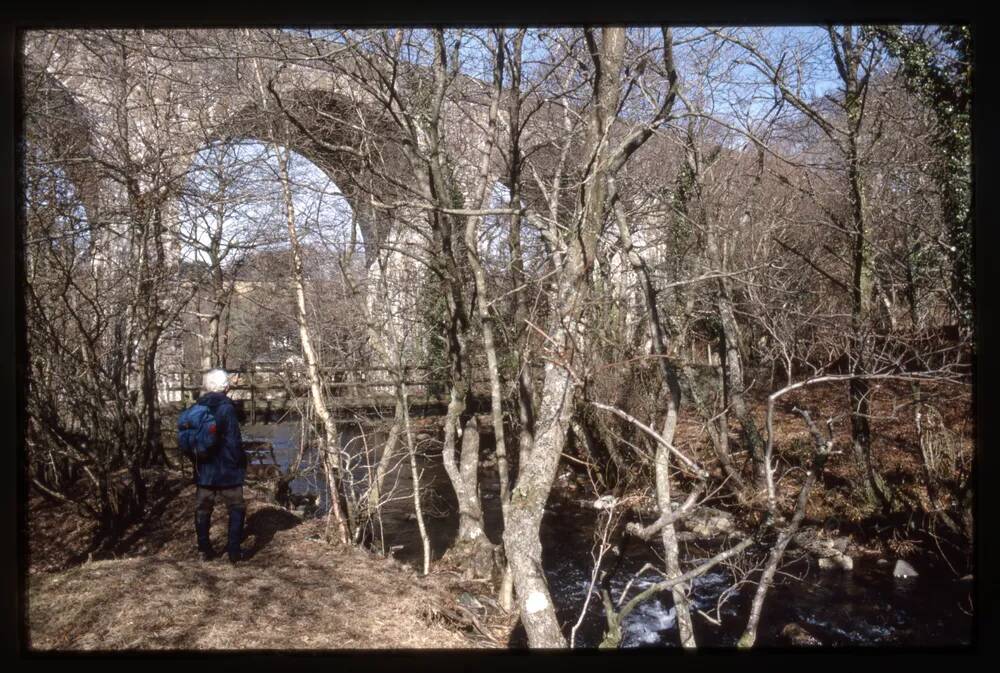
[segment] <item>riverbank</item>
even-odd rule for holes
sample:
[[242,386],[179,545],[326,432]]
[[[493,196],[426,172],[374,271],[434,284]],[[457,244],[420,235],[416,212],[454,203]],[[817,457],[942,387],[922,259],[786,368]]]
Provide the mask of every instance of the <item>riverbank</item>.
[[[438,454],[431,452],[419,460],[425,492],[423,500],[433,559],[431,576],[420,578],[421,545],[414,522],[408,468],[390,478],[398,492],[382,513],[387,544],[402,562],[325,544],[323,519],[304,519],[273,504],[273,483],[252,480],[247,486],[249,563],[234,569],[221,560],[203,564],[195,555],[190,507],[194,490],[181,473],[149,474],[150,505],[142,523],[128,530],[114,550],[87,562],[93,523],[68,508],[31,495],[29,521],[31,536],[29,610],[32,646],[44,649],[227,649],[468,648],[527,645],[523,634],[495,605],[495,587],[460,582],[441,556],[453,541],[457,523],[454,498]],[[775,407],[774,429],[777,496],[784,512],[792,511],[812,449],[811,438],[795,407],[811,409],[816,419],[835,418],[836,450],[808,504],[800,533],[815,545],[791,544],[783,571],[765,606],[758,641],[763,647],[804,643],[800,630],[826,646],[968,644],[972,602],[965,548],[951,546],[938,526],[936,538],[923,533],[930,504],[922,471],[921,449],[912,421],[893,407],[907,391],[889,391],[874,400],[874,458],[905,506],[893,516],[870,511],[862,502],[841,391],[831,387],[797,391]],[[574,443],[559,471],[542,529],[543,561],[560,620],[577,624],[589,587],[597,512],[590,504],[606,492],[596,490],[582,465],[589,457]],[[693,600],[698,610],[698,643],[706,647],[731,647],[741,635],[752,592],[728,590],[754,562],[748,558],[742,566],[712,571],[695,582]],[[684,562],[714,554],[715,546],[706,546],[716,516],[744,534],[758,524],[754,509],[741,507],[721,488],[700,516],[680,524]],[[659,596],[635,611],[626,624],[625,647],[677,644],[671,600]],[[629,585],[637,592],[656,578],[642,568],[660,568],[659,548],[634,541],[621,564],[616,564],[610,583],[617,596]],[[954,437],[955,463],[964,464],[971,458],[973,426],[965,413],[967,399],[941,400],[942,424]],[[483,434],[481,488],[488,536],[500,540],[500,511],[490,432]],[[273,443],[277,461],[284,470],[297,453],[298,423],[246,427],[245,435]],[[676,444],[709,465],[713,454],[695,417],[683,416]],[[577,636],[577,645],[596,646],[605,626],[600,602],[591,600]],[[892,570],[899,559],[919,570],[919,578],[897,580]],[[219,510],[212,536],[218,548],[224,543],[223,511]],[[736,464],[748,475],[747,451],[733,450]],[[655,514],[644,510],[634,514],[647,524]],[[653,504],[650,492],[632,494]],[[827,546],[840,552],[830,563]],[[437,436],[429,422],[421,431]],[[369,435],[368,442],[375,447],[381,439]],[[693,487],[681,480],[681,494]],[[302,486],[316,493],[317,483]]]
[[[194,488],[179,474],[169,474],[157,487],[157,498],[145,523],[125,537],[133,543],[118,551],[118,558],[73,563],[86,537],[86,524],[61,507],[34,502],[26,609],[30,647],[37,650],[238,650],[468,648],[494,647],[506,641],[502,627],[473,623],[456,598],[467,590],[455,576],[441,571],[423,577],[406,565],[359,549],[323,543],[325,522],[321,518],[304,521],[292,513],[267,503],[263,495],[248,488],[247,536],[244,545],[251,558],[234,568],[221,557],[204,563],[196,554],[190,512]],[[217,550],[225,543],[224,510],[215,513],[212,541]]]

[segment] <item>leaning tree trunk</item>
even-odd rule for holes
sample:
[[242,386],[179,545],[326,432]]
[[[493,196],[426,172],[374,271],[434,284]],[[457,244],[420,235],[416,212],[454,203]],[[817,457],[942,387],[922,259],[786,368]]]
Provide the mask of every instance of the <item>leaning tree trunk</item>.
[[[677,616],[678,629],[681,646],[688,650],[697,647],[688,596],[689,584],[679,581],[671,589]],[[671,487],[669,471],[670,451],[658,442],[656,454],[655,478],[658,507],[662,517],[671,512]],[[661,540],[664,548],[667,574],[668,579],[678,579],[683,573],[680,565],[678,540],[674,523],[671,521],[664,524],[661,530]],[[667,441],[672,442],[677,420],[676,411],[672,410],[664,424],[663,436]]]
[[[586,331],[582,310],[589,295],[588,275],[597,251],[597,241],[614,195],[607,184],[668,114],[676,93],[676,73],[673,67],[672,39],[669,28],[664,28],[664,63],[672,86],[652,123],[635,130],[612,149],[609,133],[617,112],[621,93],[622,69],[626,36],[623,27],[602,28],[599,45],[591,28],[584,29],[584,37],[596,70],[593,80],[593,103],[589,111],[582,155],[585,176],[581,184],[581,210],[568,236],[552,223],[546,233],[555,257],[554,310],[548,326],[548,359],[546,366],[534,446],[520,467],[509,510],[508,525],[504,535],[522,620],[532,647],[567,647],[556,615],[541,566],[540,524],[574,411],[575,385],[572,367],[574,352]],[[558,193],[555,189],[549,203],[554,222],[559,220]]]
[[[310,398],[322,424],[321,455],[327,483],[330,513],[337,527],[338,537],[342,543],[348,544],[351,538],[347,520],[341,506],[340,472],[341,468],[336,426],[326,404],[318,368],[318,359],[313,347],[308,323],[302,255],[296,222],[290,175],[288,170],[289,150],[282,150],[277,147],[278,129],[273,123],[270,129],[272,142],[271,147],[278,161],[279,179],[281,183],[284,211],[292,255],[292,277],[296,298],[296,317],[310,388]],[[262,106],[266,110],[270,106],[263,74],[258,59],[252,60]]]
[[318,358],[313,348],[308,319],[302,258],[288,171],[288,153],[275,148],[278,157],[279,175],[282,185],[286,219],[292,255],[292,275],[296,298],[296,317],[310,388],[310,397],[322,425],[321,454],[327,483],[330,512],[337,528],[339,540],[346,545],[351,538],[347,521],[341,509],[340,486],[340,459],[336,425],[328,408],[323,391],[318,365]]
[[806,422],[815,443],[815,451],[804,482],[799,493],[793,515],[787,526],[781,531],[771,550],[755,591],[747,626],[737,644],[738,648],[752,648],[756,641],[758,626],[766,596],[773,583],[774,577],[789,543],[796,533],[805,515],[806,507],[810,493],[821,476],[834,444],[832,422],[828,421],[828,437],[824,440],[807,411],[796,409]]
[[542,568],[540,526],[573,415],[575,399],[575,385],[571,368],[577,340],[586,332],[581,313],[588,294],[587,273],[596,245],[597,222],[603,218],[605,198],[604,179],[595,179],[589,188],[588,211],[585,215],[582,236],[573,239],[565,259],[565,267],[554,284],[557,290],[553,306],[558,307],[551,319],[549,333],[550,353],[544,369],[545,373],[537,419],[534,445],[519,466],[517,481],[512,493],[504,542],[511,568],[521,618],[532,648],[563,648],[568,645],[557,618]]
[[[385,480],[397,455],[400,444],[400,431],[406,432],[404,426],[408,421],[404,399],[397,398],[394,414],[394,419],[377,465],[359,508],[359,523],[366,518],[376,522],[378,514],[382,504],[383,489],[385,485]],[[398,378],[403,379],[402,372]]]

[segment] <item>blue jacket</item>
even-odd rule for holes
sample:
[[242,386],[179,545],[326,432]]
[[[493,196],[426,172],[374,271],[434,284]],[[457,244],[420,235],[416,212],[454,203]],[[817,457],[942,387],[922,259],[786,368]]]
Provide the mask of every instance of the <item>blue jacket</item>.
[[215,416],[222,442],[212,461],[199,462],[195,463],[195,479],[197,486],[226,487],[240,486],[244,484],[247,462],[247,458],[242,446],[242,440],[237,416],[233,403],[224,393],[210,392],[200,397],[197,402],[210,408]]

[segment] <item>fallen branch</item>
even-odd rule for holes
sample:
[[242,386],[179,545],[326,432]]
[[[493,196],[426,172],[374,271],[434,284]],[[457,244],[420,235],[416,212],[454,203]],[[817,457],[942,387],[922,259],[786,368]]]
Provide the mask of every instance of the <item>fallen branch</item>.
[[613,413],[623,419],[631,423],[646,433],[676,456],[687,466],[695,472],[696,476],[702,479],[706,479],[710,476],[708,472],[702,468],[696,463],[681,452],[657,432],[631,415],[615,407],[594,401],[590,401],[590,404],[596,407]]
[[643,527],[635,522],[631,522],[626,525],[626,532],[647,541],[665,526],[680,520],[692,513],[698,499],[705,489],[704,484],[699,484],[691,493],[683,504],[676,510],[668,512],[661,512],[660,517],[649,526]]

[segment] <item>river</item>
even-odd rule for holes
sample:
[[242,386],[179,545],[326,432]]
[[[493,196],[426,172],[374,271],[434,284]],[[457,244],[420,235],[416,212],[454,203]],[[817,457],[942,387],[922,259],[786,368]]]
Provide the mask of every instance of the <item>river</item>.
[[[757,647],[787,647],[790,643],[780,632],[789,623],[799,624],[825,646],[954,647],[972,643],[972,582],[956,580],[951,573],[911,559],[921,573],[917,578],[901,580],[892,576],[892,565],[858,559],[852,572],[821,570],[804,560],[786,567],[767,596],[758,632]],[[592,551],[598,512],[553,496],[542,523],[543,565],[560,620],[566,625],[566,633],[576,623],[587,594],[593,567]],[[696,637],[701,647],[733,647],[744,629],[755,584],[747,584],[725,596],[734,579],[727,569],[718,569],[695,579],[692,595]],[[424,485],[430,489],[422,500],[434,559],[441,557],[458,533],[455,500],[438,454],[418,459]],[[422,562],[421,542],[414,519],[409,464],[405,462],[388,479],[399,495],[383,509],[384,547],[393,549],[395,557],[418,568]],[[676,646],[678,642],[672,599],[667,595],[646,600],[623,623],[623,648]],[[296,421],[277,424],[244,426],[244,438],[272,441],[278,465],[285,471],[296,456],[300,429]],[[664,567],[656,548],[636,540],[628,542],[611,583],[615,600],[644,564]],[[481,469],[481,487],[487,533],[494,542],[500,541],[501,523],[496,470]],[[604,618],[600,599],[594,595],[576,635],[576,646],[595,647],[603,636]],[[318,479],[298,478],[290,484],[294,493],[314,492],[321,494],[320,511],[325,509],[324,489]],[[633,582],[629,597],[660,579],[656,571],[647,570]],[[341,442],[355,456],[364,444],[356,430],[343,433]],[[682,559],[704,558],[709,552],[682,546]],[[526,645],[520,627],[512,638],[511,646]],[[490,437],[483,436],[482,449],[488,453]],[[354,470],[360,477],[367,471],[362,467]],[[368,436],[369,448],[378,443]]]

